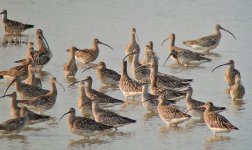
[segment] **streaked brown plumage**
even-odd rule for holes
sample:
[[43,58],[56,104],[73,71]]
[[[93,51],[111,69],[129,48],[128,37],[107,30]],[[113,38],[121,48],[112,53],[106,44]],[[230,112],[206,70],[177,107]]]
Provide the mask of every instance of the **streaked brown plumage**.
[[95,95],[94,94],[91,98],[92,102],[92,109],[93,115],[96,121],[109,126],[113,126],[115,128],[122,126],[127,124],[134,123],[137,121],[126,117],[124,117],[113,112],[108,110],[103,109],[99,107],[99,100],[97,96]]
[[41,95],[47,94],[49,91],[50,90],[46,90],[41,88],[40,87],[27,84],[21,82],[19,77],[16,77],[16,78],[12,80],[12,81],[6,89],[4,94],[8,91],[9,87],[15,82],[16,88],[17,93],[20,98],[24,100],[28,100],[32,99]]
[[238,130],[238,128],[233,125],[223,116],[215,112],[213,112],[213,106],[212,102],[207,102],[203,107],[207,108],[206,109],[204,113],[204,118],[205,122],[209,128],[213,131],[214,135],[216,135],[218,133],[222,133],[229,132],[234,130]]
[[167,125],[175,125],[175,126],[179,124],[184,122],[185,121],[190,119],[191,117],[191,116],[187,114],[182,112],[178,109],[173,106],[169,105],[165,105],[164,102],[165,97],[164,96],[160,96],[159,98],[158,111],[159,116],[163,122],[164,121]]
[[34,63],[36,70],[41,71],[42,68],[50,61],[53,56],[53,54],[49,47],[49,46],[43,34],[43,31],[41,29],[37,29],[35,33],[35,35],[38,45],[38,51],[34,51],[32,54],[33,63]]
[[67,54],[68,52],[70,56],[70,60],[66,63],[65,62],[63,70],[64,72],[65,78],[74,78],[76,73],[77,73],[78,68],[77,67],[75,59],[75,55],[77,51],[79,51],[79,49],[77,49],[77,48],[73,46],[74,47],[72,47],[68,49],[67,50]]
[[55,84],[56,82],[61,86],[63,87],[60,83],[56,81],[56,79],[57,78],[53,77],[51,79],[51,89],[48,93],[34,98],[30,100],[18,100],[18,103],[25,106],[31,110],[33,110],[40,113],[41,114],[50,109],[55,105],[57,97],[57,89]]
[[34,69],[33,65],[29,64],[31,65],[28,65],[28,76],[26,80],[25,79],[25,84],[27,84],[33,86],[37,86],[41,88],[42,86],[42,84],[40,78],[36,78],[35,73],[35,67]]
[[3,16],[3,17],[2,21],[5,33],[14,34],[12,35],[20,34],[26,30],[34,27],[34,25],[26,24],[16,21],[11,20],[7,18],[7,10],[4,9],[0,14],[4,15]]
[[119,87],[121,91],[124,95],[127,100],[129,96],[134,96],[132,97],[140,95],[142,90],[141,88],[141,84],[138,82],[132,79],[128,76],[127,69],[127,62],[125,61],[123,61],[122,66],[122,72],[119,84]]
[[[185,99],[186,103],[187,109],[192,115],[196,117],[200,117],[200,119],[203,119],[205,108],[201,107],[201,106],[205,105],[205,102],[203,102],[196,100],[192,98],[193,90],[192,86],[191,88],[190,86],[187,90],[187,94]],[[221,107],[213,106],[213,111],[218,112],[220,112],[226,110],[226,108],[225,107]]]
[[223,30],[229,33],[230,34],[236,39],[234,35],[229,31],[223,28],[218,24],[216,25],[215,25],[214,29],[214,33],[208,36],[201,37],[194,40],[192,40],[184,41],[183,44],[193,48],[193,49],[198,50],[203,50],[205,52],[209,52],[211,50],[216,48],[219,44],[221,38],[221,34],[220,30]]
[[11,134],[15,133],[14,134],[18,133],[24,129],[27,123],[27,108],[23,107],[21,109],[21,117],[16,118],[12,119],[10,119],[0,124],[0,132],[6,134]]
[[120,104],[125,103],[121,100],[117,99],[105,94],[100,92],[93,89],[92,88],[92,79],[89,75],[87,78],[86,76],[86,79],[78,81],[75,82],[68,86],[69,87],[79,82],[80,82],[84,81],[85,85],[85,90],[86,94],[90,99],[93,95],[97,95],[99,100],[99,103],[107,106],[112,106],[118,104]]
[[99,49],[98,44],[101,44],[106,46],[113,50],[114,49],[110,46],[106,44],[101,42],[96,38],[93,41],[92,47],[93,45],[93,47],[89,49],[85,49],[77,51],[75,55],[75,58],[80,62],[86,64],[86,63],[90,63],[94,61],[98,58],[99,53]]
[[[146,110],[151,111],[149,112],[154,112],[158,109],[157,108],[159,102],[158,100],[159,96],[157,95],[150,94],[148,91],[148,85],[147,83],[143,85],[142,88],[142,98],[141,100],[142,104]],[[164,104],[167,105],[173,104],[176,102],[169,100],[164,100]]]
[[61,120],[65,115],[69,114],[68,119],[68,127],[71,133],[81,136],[86,137],[90,137],[88,136],[95,135],[97,133],[101,132],[105,130],[113,128],[112,126],[108,126],[101,123],[97,122],[94,120],[88,118],[76,116],[75,114],[75,110],[74,108],[70,108],[68,112],[63,115],[60,119]]
[[168,39],[170,39],[170,43],[169,50],[170,53],[166,60],[164,64],[164,66],[170,56],[172,56],[172,60],[180,65],[184,65],[184,66],[188,65],[192,62],[194,61],[202,63],[205,62],[209,62],[212,60],[203,56],[205,55],[203,54],[191,51],[186,49],[180,48],[175,46],[175,34],[171,33],[173,34],[170,34],[169,38],[165,39],[162,44]]
[[230,91],[230,95],[232,99],[233,100],[242,100],[244,95],[245,95],[245,89],[242,83],[240,73],[237,73],[235,76],[235,82],[232,86],[231,84]]
[[119,83],[121,75],[119,74],[115,71],[111,69],[109,69],[107,68],[105,63],[102,61],[97,64],[97,65],[86,68],[83,72],[91,68],[96,68],[96,73],[97,77],[100,81],[103,84],[109,86],[117,86]]

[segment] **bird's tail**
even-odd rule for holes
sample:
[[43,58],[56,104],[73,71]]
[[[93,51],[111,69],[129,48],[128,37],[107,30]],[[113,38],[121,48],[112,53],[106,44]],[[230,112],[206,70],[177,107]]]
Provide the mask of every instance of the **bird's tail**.
[[15,61],[15,63],[22,63],[26,62],[26,59],[22,59]]
[[201,56],[200,59],[201,60],[205,60],[207,62],[211,62],[212,60],[212,59]]
[[29,101],[31,100],[17,100],[17,103],[21,104],[25,104]]
[[34,25],[26,24],[24,26],[24,30],[31,28],[34,28]]

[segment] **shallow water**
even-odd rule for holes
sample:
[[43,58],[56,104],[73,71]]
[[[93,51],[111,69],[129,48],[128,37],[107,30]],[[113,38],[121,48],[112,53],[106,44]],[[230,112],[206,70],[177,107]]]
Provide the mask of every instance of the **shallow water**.
[[[34,125],[16,136],[0,135],[0,149],[78,149],[82,148],[91,149],[205,149],[248,149],[252,146],[251,139],[252,109],[251,95],[252,83],[251,78],[252,72],[251,57],[252,10],[251,12],[252,2],[247,0],[241,2],[236,0],[222,1],[215,0],[209,1],[194,0],[190,1],[184,0],[171,2],[163,0],[159,1],[115,1],[111,0],[105,1],[87,1],[53,0],[49,1],[13,0],[0,0],[0,10],[7,9],[9,18],[35,24],[37,28],[41,28],[54,54],[53,58],[44,69],[50,76],[54,76],[66,87],[69,83],[64,79],[62,69],[64,64],[69,58],[64,50],[74,45],[81,49],[90,47],[93,38],[97,38],[101,41],[112,46],[116,50],[112,51],[106,47],[100,46],[100,55],[97,61],[105,61],[109,67],[121,73],[121,60],[124,56],[124,48],[130,36],[130,31],[132,26],[136,27],[140,40],[140,45],[142,49],[149,40],[153,40],[155,49],[161,59],[160,64],[164,62],[168,54],[167,50],[168,44],[160,48],[160,42],[172,32],[177,35],[176,46],[184,47],[181,41],[211,34],[214,25],[218,23],[236,35],[237,40],[233,39],[229,34],[222,31],[222,39],[219,46],[214,50],[214,54],[209,56],[214,60],[210,63],[203,64],[198,67],[179,68],[170,61],[166,67],[160,66],[160,72],[171,73],[180,77],[193,78],[194,98],[204,101],[211,100],[217,105],[227,107],[227,111],[221,113],[240,129],[222,137],[215,137],[205,124],[199,122],[194,118],[176,128],[168,128],[158,117],[146,113],[138,98],[135,103],[111,108],[123,115],[137,120],[137,123],[119,128],[118,132],[112,132],[87,140],[72,134],[68,130],[65,117],[59,124],[57,119],[71,107],[76,108],[76,100],[78,96],[77,87],[67,89],[64,93],[60,86],[56,106],[45,114],[56,118],[56,121],[51,121]],[[230,59],[234,59],[236,66],[240,70],[246,91],[243,104],[235,104],[231,102],[230,98],[225,92],[227,87],[223,79],[225,68],[220,68],[211,74],[211,70],[216,66],[226,62]],[[25,45],[17,46],[0,47],[0,70],[14,66],[13,61],[24,57]],[[9,98],[1,99],[0,110],[0,122],[9,118]],[[93,76],[95,81],[93,87],[99,89],[102,85],[97,81],[94,69],[82,74],[83,65],[79,65],[79,71],[76,78],[81,79],[88,75]],[[125,99],[119,90],[105,89],[109,95],[121,99]],[[5,80],[0,80],[0,93],[2,94],[9,82]],[[44,78],[43,87],[49,88],[49,80]],[[178,104],[185,111],[185,104],[182,99]],[[34,36],[35,29],[31,29],[29,35]],[[4,31],[1,27],[0,32],[2,36]],[[34,38],[28,39],[34,41]]]

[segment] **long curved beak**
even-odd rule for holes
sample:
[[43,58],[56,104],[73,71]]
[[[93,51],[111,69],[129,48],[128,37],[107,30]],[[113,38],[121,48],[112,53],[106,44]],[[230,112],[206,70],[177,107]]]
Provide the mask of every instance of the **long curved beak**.
[[169,38],[169,37],[164,40],[163,41],[161,44],[161,47]]
[[[138,52],[133,52],[131,53],[130,53],[123,58],[123,61],[125,61],[125,59],[129,56],[134,54]],[[133,51],[134,51],[134,50],[133,49]]]
[[86,81],[86,79],[82,80],[76,81],[69,85],[68,88],[72,86],[77,83],[81,82],[82,81]]
[[6,96],[6,94],[9,88],[17,79],[17,78],[13,79],[12,81],[8,86],[5,91],[3,96]]
[[165,61],[165,63],[163,64],[163,68],[164,67],[166,63],[172,54],[171,52]]
[[141,103],[145,103],[147,101],[151,101],[151,99],[147,99],[145,100]]
[[225,29],[221,27],[220,29],[221,29],[227,32],[233,36],[234,38],[235,40],[236,38],[233,33],[232,33],[226,29]]
[[56,80],[56,83],[60,85],[65,92],[65,89],[63,85],[59,82]]
[[46,44],[48,48],[49,49],[50,49],[48,43],[43,34],[42,35],[41,33],[42,37],[46,43]]
[[0,96],[0,98],[3,98],[8,96],[12,96],[12,94],[8,94],[6,95]]
[[88,103],[93,102],[90,100],[82,104],[79,108],[80,109],[85,105]]
[[72,112],[70,111],[66,112],[68,113],[63,114],[61,118],[59,119],[59,123],[63,117],[68,114]]
[[99,41],[99,45],[100,44],[104,45],[108,47],[112,50],[114,50],[112,47],[106,44]]
[[86,71],[87,70],[91,69],[92,68],[96,68],[98,66],[96,65],[92,66],[91,66],[83,70],[82,73]]
[[231,63],[226,63],[221,65],[220,65],[214,68],[212,71],[213,72],[218,68],[222,66],[229,65]]

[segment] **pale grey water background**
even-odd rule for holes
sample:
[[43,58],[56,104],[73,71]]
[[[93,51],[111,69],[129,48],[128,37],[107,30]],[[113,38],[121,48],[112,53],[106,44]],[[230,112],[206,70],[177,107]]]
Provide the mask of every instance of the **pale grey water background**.
[[[93,38],[97,37],[103,42],[111,45],[116,50],[112,51],[100,45],[100,55],[96,63],[101,60],[106,62],[108,67],[121,73],[121,60],[124,55],[124,48],[129,39],[131,27],[135,26],[139,34],[141,49],[150,40],[154,40],[154,47],[161,59],[161,65],[168,54],[167,50],[168,44],[160,48],[161,41],[173,32],[177,35],[176,46],[184,47],[181,41],[198,37],[212,33],[213,26],[218,23],[235,34],[238,40],[233,39],[229,34],[222,31],[222,39],[218,48],[214,50],[220,57],[211,56],[213,61],[196,68],[180,69],[170,66],[171,60],[167,67],[160,66],[160,71],[167,73],[172,73],[179,76],[194,79],[192,86],[195,90],[193,97],[203,101],[211,100],[217,105],[228,107],[226,112],[221,113],[240,129],[221,138],[215,138],[210,130],[203,124],[194,124],[192,120],[181,125],[176,129],[167,129],[165,124],[156,116],[149,118],[145,116],[146,112],[141,104],[131,105],[124,108],[120,106],[111,108],[123,115],[136,119],[138,123],[121,127],[117,132],[102,136],[86,141],[80,137],[72,134],[68,130],[65,118],[58,125],[51,122],[43,123],[31,126],[31,130],[21,132],[19,136],[0,136],[0,149],[98,149],[161,149],[205,149],[209,150],[216,149],[251,149],[252,101],[251,103],[252,75],[251,55],[252,48],[251,44],[252,22],[252,0],[227,0],[223,1],[215,0],[210,1],[192,0],[167,1],[163,0],[159,1],[117,1],[109,0],[105,1],[77,0],[52,0],[48,1],[34,0],[0,0],[0,10],[7,9],[9,18],[19,20],[27,21],[42,29],[54,55],[52,60],[44,69],[66,86],[69,84],[63,77],[62,67],[68,58],[65,49],[74,45],[80,48],[89,48]],[[246,89],[246,94],[244,98],[244,104],[240,105],[232,104],[229,96],[225,94],[226,85],[223,78],[225,68],[219,69],[211,74],[211,70],[217,65],[227,62],[230,59],[234,59],[237,67],[241,73],[243,83]],[[65,92],[58,86],[59,93],[55,107],[46,113],[57,119],[71,107],[76,108],[76,101],[79,91],[75,88],[69,89]],[[23,57],[26,48],[24,44],[20,47],[14,46],[4,48],[0,46],[0,71],[15,65],[13,61]],[[9,99],[5,98],[0,104],[0,122],[4,121],[9,118]],[[88,74],[96,78],[95,73],[92,69],[85,74],[81,74],[82,66],[80,66],[77,75],[77,79],[83,78]],[[121,99],[125,99],[119,90],[109,90],[108,94]],[[0,80],[0,96],[9,82],[5,80]],[[98,81],[94,81],[94,89],[102,86]],[[43,88],[50,88],[47,80],[43,82]],[[183,99],[178,105],[185,110]],[[34,35],[34,28],[29,32]],[[0,33],[4,33],[2,27]]]

